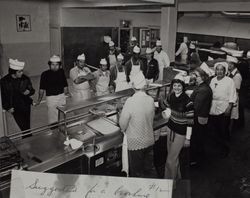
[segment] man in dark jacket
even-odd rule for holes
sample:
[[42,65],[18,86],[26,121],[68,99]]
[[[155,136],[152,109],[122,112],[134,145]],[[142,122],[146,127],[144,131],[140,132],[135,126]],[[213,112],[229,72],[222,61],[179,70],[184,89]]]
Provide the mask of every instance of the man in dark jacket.
[[[35,91],[32,86],[32,84],[29,77],[23,74],[23,70],[25,63],[17,60],[9,59],[9,63],[10,65],[9,69],[9,73],[1,79],[1,83],[2,103],[3,109],[12,114],[16,122],[22,131],[30,129],[30,118],[32,99],[29,97],[32,96],[35,92]],[[23,137],[27,137],[27,134],[26,136]]]
[[151,48],[147,48],[146,51],[146,59],[143,60],[143,73],[146,79],[150,80],[152,82],[156,81],[158,79],[159,75],[159,67],[158,62],[157,60],[153,58],[153,53]]

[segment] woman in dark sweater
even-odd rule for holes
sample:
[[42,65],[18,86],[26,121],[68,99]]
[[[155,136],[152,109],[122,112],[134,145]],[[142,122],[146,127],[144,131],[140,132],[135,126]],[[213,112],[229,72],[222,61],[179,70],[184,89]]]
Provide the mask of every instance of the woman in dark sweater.
[[190,97],[194,104],[194,124],[192,136],[191,141],[191,164],[196,164],[196,163],[201,161],[204,156],[205,152],[204,147],[204,137],[206,137],[207,125],[209,113],[211,105],[212,97],[212,91],[208,84],[209,78],[209,77],[202,69],[198,68],[197,68],[194,73],[195,77],[196,75],[196,80],[197,86]]
[[179,167],[179,162],[178,158],[181,150],[184,147],[189,147],[190,143],[191,132],[192,130],[191,126],[193,122],[193,106],[191,101],[189,97],[185,93],[184,89],[185,89],[184,79],[180,77],[173,79],[171,85],[170,89],[172,90],[166,100],[161,103],[166,107],[171,109],[171,115],[167,124],[169,129],[168,140],[168,154],[166,162],[165,171],[165,179],[174,179],[174,181],[181,178]]

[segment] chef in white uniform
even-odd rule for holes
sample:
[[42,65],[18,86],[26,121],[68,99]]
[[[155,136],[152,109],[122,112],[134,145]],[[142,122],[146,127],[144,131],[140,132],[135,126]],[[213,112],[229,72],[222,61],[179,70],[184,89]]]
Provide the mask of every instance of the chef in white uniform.
[[233,105],[231,113],[231,123],[233,126],[233,120],[237,120],[239,117],[239,94],[241,86],[242,78],[242,77],[235,64],[239,63],[238,62],[238,59],[236,57],[230,56],[229,57],[228,54],[226,59],[228,63],[228,76],[234,80],[232,81],[234,81],[237,94],[237,100],[235,104]]
[[169,57],[166,52],[162,50],[162,45],[160,40],[157,40],[156,43],[156,49],[154,53],[154,58],[158,61],[159,67],[159,76],[158,80],[163,80],[163,69],[170,66],[170,61]]
[[105,95],[110,93],[110,70],[109,72],[108,67],[106,59],[101,59],[100,64],[100,69],[99,69],[93,73],[95,80],[95,88],[96,96],[100,96]]
[[183,63],[187,63],[188,52],[188,48],[187,43],[188,43],[188,39],[187,37],[183,37],[183,42],[181,43],[179,48],[175,54],[175,56],[179,56],[180,54],[181,58],[181,62]]
[[140,56],[140,48],[137,46],[136,45],[133,49],[133,54],[131,58],[126,62],[125,66],[125,70],[127,81],[127,82],[131,82],[129,81],[140,72],[143,70],[143,63],[139,56]]
[[109,44],[109,56],[108,54],[109,65],[110,67],[116,65],[117,60],[116,57],[115,45],[113,41],[110,41]]
[[73,101],[77,102],[91,98],[91,91],[89,83],[89,79],[90,80],[94,78],[94,76],[91,72],[91,71],[85,64],[85,54],[83,53],[77,57],[76,66],[71,69],[70,72],[70,78],[73,82],[73,86],[72,97]]
[[129,84],[126,79],[126,76],[123,63],[124,58],[122,54],[119,54],[117,57],[117,64],[115,65],[116,77],[114,81],[115,83],[115,92],[121,91],[127,89],[131,88]]

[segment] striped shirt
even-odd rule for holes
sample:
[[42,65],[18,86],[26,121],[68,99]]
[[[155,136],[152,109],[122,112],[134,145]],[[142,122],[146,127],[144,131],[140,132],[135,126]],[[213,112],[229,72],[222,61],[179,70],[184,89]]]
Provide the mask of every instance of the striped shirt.
[[122,130],[124,132],[127,134],[128,142],[128,150],[138,150],[146,148],[154,144],[153,122],[155,113],[154,101],[153,98],[142,91],[137,91],[132,97],[128,98],[123,107],[120,118],[119,123]]
[[177,98],[173,92],[167,99],[163,102],[165,106],[169,107],[171,110],[171,115],[169,120],[167,124],[170,129],[177,133],[181,135],[186,135],[187,126],[191,126],[193,123],[193,119],[194,113],[193,108],[193,104],[190,98],[184,93],[183,93],[179,96]]

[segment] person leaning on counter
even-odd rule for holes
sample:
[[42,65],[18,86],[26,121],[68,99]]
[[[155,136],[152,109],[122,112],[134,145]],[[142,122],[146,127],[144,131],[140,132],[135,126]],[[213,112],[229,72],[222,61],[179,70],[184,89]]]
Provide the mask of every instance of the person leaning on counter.
[[142,72],[141,72],[135,76],[137,77],[132,78],[131,81],[132,86],[135,91],[135,94],[126,100],[120,115],[119,124],[122,130],[127,136],[128,153],[129,169],[129,176],[134,177],[140,177],[145,178],[155,177],[156,175],[153,164],[153,149],[154,141],[153,122],[155,113],[154,100],[153,98],[145,93],[146,80]]
[[77,102],[83,100],[85,100],[91,98],[91,91],[89,82],[94,78],[94,76],[91,72],[91,71],[85,64],[85,57],[84,53],[77,57],[76,66],[71,69],[70,72],[70,78],[73,82],[72,100]]
[[[0,83],[1,85],[2,107],[8,112],[12,114],[17,124],[20,128],[22,131],[30,129],[30,115],[31,111],[32,99],[29,97],[32,96],[35,92],[35,90],[33,89],[31,81],[29,77],[23,74],[23,71],[25,63],[17,60],[9,59],[9,73],[1,79]],[[22,137],[28,137],[26,136],[28,135],[24,136]]]
[[61,60],[59,56],[53,55],[48,62],[49,68],[49,69],[43,72],[40,79],[40,86],[38,100],[36,104],[36,106],[40,104],[44,94],[46,91],[46,101],[48,109],[48,123],[51,124],[57,122],[58,118],[58,113],[57,106],[61,106],[66,104],[66,97],[69,93],[68,88],[68,84],[63,70],[61,67]]

